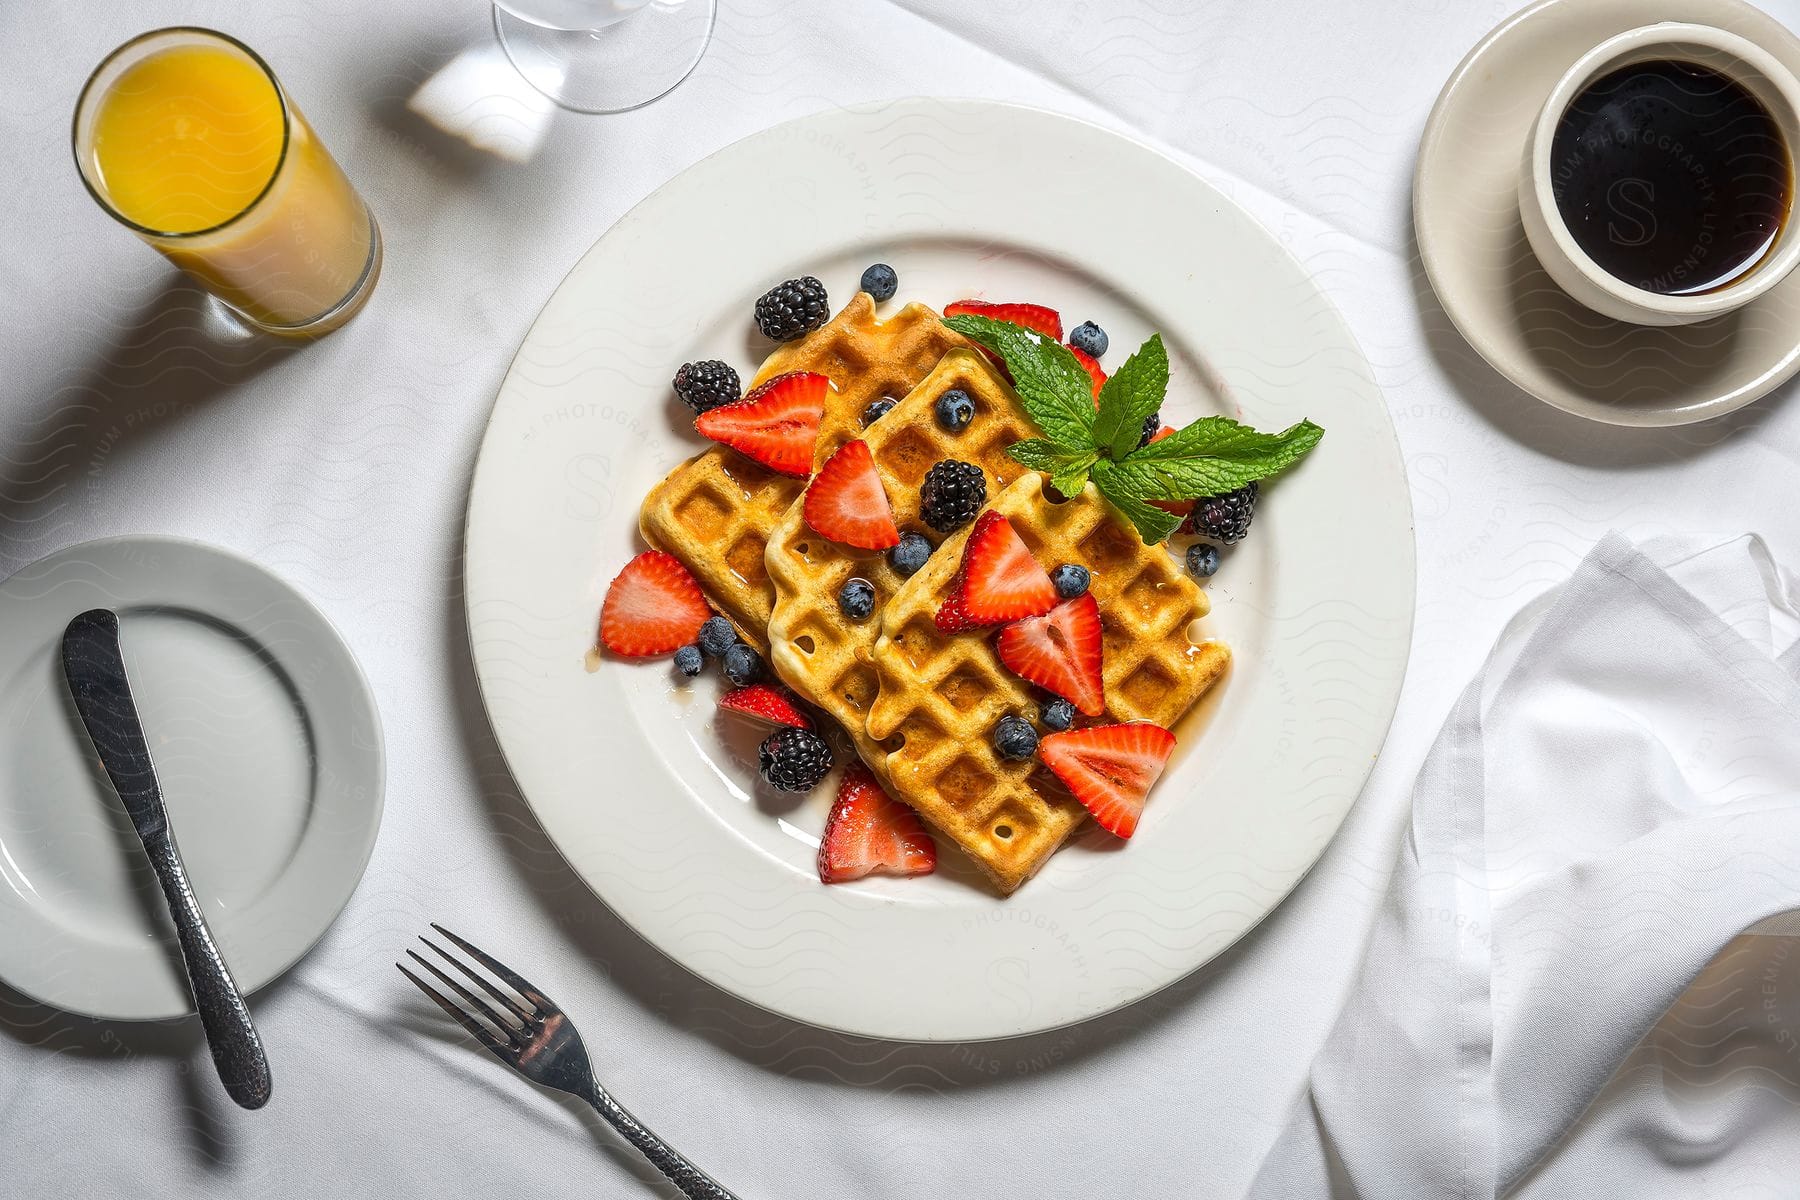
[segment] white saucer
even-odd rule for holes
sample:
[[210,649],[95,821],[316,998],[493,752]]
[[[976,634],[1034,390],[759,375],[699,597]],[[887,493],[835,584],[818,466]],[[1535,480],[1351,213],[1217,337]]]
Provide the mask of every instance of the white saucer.
[[1741,0],[1543,0],[1503,22],[1475,47],[1451,76],[1428,120],[1418,157],[1413,196],[1414,223],[1424,268],[1440,302],[1460,332],[1492,366],[1527,392],[1563,410],[1603,422],[1636,426],[1682,425],[1727,414],[1765,395],[1800,369],[1800,270],[1759,301],[1727,317],[1698,325],[1663,329],[1628,325],[1598,315],[1565,295],[1542,270],[1526,242],[1515,199],[1527,133],[1553,84],[1586,51],[1615,33],[1664,20],[1709,24],[1749,38],[1800,73],[1800,41],[1779,22]]
[[66,549],[18,571],[0,585],[0,878],[0,979],[21,992],[64,1010],[106,1019],[166,1019],[193,1011],[165,904],[131,825],[113,794],[69,700],[58,653],[62,630],[74,614],[99,605],[117,610],[132,684],[180,850],[208,921],[239,986],[248,992],[274,979],[313,945],[349,900],[373,847],[382,807],[383,753],[376,707],[356,662],[325,618],[291,587],[254,564],[204,544],[136,536],[98,541]]

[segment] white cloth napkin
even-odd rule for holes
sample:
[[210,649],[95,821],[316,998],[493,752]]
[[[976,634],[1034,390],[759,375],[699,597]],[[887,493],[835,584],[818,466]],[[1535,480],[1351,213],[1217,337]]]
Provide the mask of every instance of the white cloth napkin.
[[1800,691],[1794,582],[1754,536],[1704,548],[1671,541],[1637,546],[1615,533],[1601,540],[1566,583],[1515,617],[1455,706],[1416,782],[1412,820],[1361,970],[1301,1097],[1251,1189],[1252,1198],[1621,1197],[1727,1195],[1728,1173],[1800,1158],[1800,1126],[1791,1097],[1763,1088],[1704,1088],[1765,1055],[1800,1055],[1800,1028],[1791,1028],[1798,949],[1788,938],[1738,938],[1745,930],[1800,905]]

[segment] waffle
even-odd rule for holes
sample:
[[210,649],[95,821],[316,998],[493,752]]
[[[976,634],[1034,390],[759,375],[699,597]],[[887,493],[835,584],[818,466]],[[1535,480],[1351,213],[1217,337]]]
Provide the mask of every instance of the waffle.
[[[674,469],[646,498],[640,511],[640,530],[650,546],[672,553],[690,569],[711,601],[751,644],[763,649],[775,595],[764,566],[764,550],[770,535],[807,482],[776,474],[727,447],[714,446]],[[828,399],[815,450],[814,469],[845,442],[859,435],[861,413],[874,399],[905,396],[949,350],[970,345],[922,304],[909,304],[885,321],[876,320],[873,299],[860,291],[830,322],[805,338],[777,348],[763,363],[751,386],[790,371],[812,371],[829,377],[838,388]]]
[[[1041,763],[1002,761],[988,734],[1006,712],[1032,717],[1037,706],[1030,685],[1007,671],[994,651],[990,630],[945,636],[933,621],[961,559],[967,529],[946,542],[886,606],[873,658],[879,692],[866,720],[866,737],[889,748],[885,769],[894,793],[970,854],[1003,892],[1010,893],[1034,874],[1080,822],[1085,812]],[[1028,471],[989,502],[992,509],[1004,514],[1045,568],[1066,562],[1087,566],[1102,618],[1106,707],[1101,723],[1144,719],[1168,728],[1223,675],[1231,657],[1223,643],[1191,640],[1190,626],[1210,610],[1207,598],[1162,546],[1145,546],[1128,522],[1113,512],[1090,483],[1079,496],[1059,505],[1042,497],[1043,477]]]
[[[860,550],[830,541],[806,526],[801,503],[794,503],[769,537],[765,563],[776,594],[769,626],[769,657],[780,677],[801,696],[839,720],[875,773],[885,779],[886,752],[865,735],[865,717],[877,689],[871,653],[882,626],[878,616],[856,622],[844,616],[837,605],[838,590],[852,575],[868,579],[876,589],[877,612],[907,581],[889,565],[885,552]],[[1027,470],[1005,452],[1012,443],[1036,434],[1012,389],[978,352],[953,349],[897,406],[863,433],[900,529],[927,532],[920,519],[920,485],[933,463],[953,457],[982,467],[993,495]],[[936,398],[953,387],[963,389],[975,403],[975,416],[963,433],[947,433],[935,419]]]

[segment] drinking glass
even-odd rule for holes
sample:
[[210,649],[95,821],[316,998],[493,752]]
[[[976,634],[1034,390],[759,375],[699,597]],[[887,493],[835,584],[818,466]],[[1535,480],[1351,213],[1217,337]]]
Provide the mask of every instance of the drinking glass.
[[582,113],[620,112],[643,106],[668,93],[694,70],[709,44],[716,16],[716,0],[494,0],[494,23],[497,36],[510,61],[533,87],[562,107]]

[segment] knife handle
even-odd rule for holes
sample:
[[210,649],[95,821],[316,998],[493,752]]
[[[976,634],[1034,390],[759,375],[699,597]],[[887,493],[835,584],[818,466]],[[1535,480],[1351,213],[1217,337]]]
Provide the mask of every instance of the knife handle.
[[231,1099],[245,1109],[259,1109],[271,1096],[272,1080],[266,1057],[246,1005],[210,933],[170,832],[165,828],[143,840],[146,853],[161,884],[175,927],[191,989],[218,1075]]

